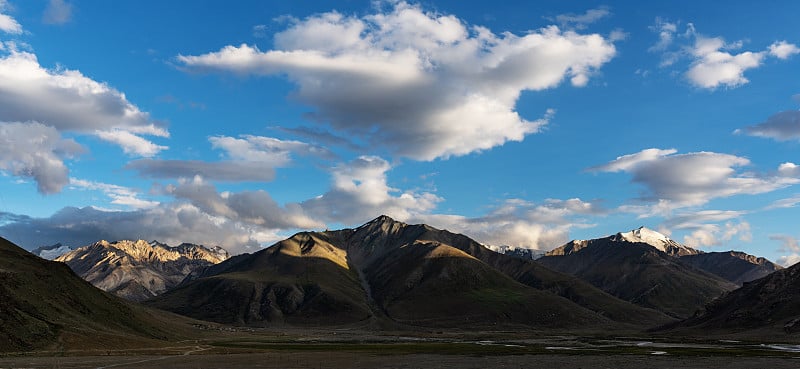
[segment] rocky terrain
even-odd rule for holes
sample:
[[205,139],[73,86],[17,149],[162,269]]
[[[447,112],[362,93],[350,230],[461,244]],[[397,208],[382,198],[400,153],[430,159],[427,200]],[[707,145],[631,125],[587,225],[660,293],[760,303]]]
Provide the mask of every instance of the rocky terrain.
[[65,263],[77,274],[97,287],[132,301],[142,301],[158,295],[180,284],[188,275],[228,259],[228,253],[220,247],[207,248],[203,246],[183,243],[175,248],[156,242],[122,240],[115,242],[102,241],[70,251],[54,260]]
[[677,318],[686,318],[703,308],[705,304],[727,292],[736,288],[735,284],[721,277],[682,262],[680,256],[695,256],[702,252],[680,244],[657,232],[644,228],[592,240],[575,240],[551,251],[536,261],[546,266],[578,277],[607,292],[624,300],[646,307],[655,309]]
[[781,337],[783,333],[794,334],[800,333],[800,263],[793,266],[780,270],[760,279],[746,283],[740,288],[725,295],[709,304],[703,312],[671,326],[675,329],[688,329],[696,331],[703,331],[707,334],[720,331],[731,332],[738,332],[754,330],[763,330],[765,334]]
[[392,326],[498,327],[509,325],[524,325],[538,327],[595,327],[619,324],[642,327],[670,321],[665,315],[617,299],[573,277],[552,271],[534,262],[496,253],[465,236],[422,225],[410,225],[382,216],[357,228],[320,232],[302,232],[254,254],[239,255],[207,269],[196,278],[147,302],[149,305],[197,318],[223,323],[257,326],[280,324],[323,325],[360,323],[371,327]]

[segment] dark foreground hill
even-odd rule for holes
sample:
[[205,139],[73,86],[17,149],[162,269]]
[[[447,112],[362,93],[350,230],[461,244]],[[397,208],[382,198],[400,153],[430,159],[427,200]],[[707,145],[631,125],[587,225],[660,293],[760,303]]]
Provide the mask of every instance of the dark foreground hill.
[[791,267],[777,271],[763,278],[747,283],[742,287],[725,295],[709,304],[703,312],[686,320],[670,326],[674,329],[708,333],[732,333],[752,331],[760,331],[764,334],[779,338],[782,332],[795,335],[800,334],[800,263]]
[[131,304],[119,298],[97,289],[76,275],[65,264],[45,260],[28,252],[0,237],[0,351],[25,351],[41,349],[79,349],[126,347],[134,347],[139,343],[161,340],[174,336],[177,322],[185,319],[163,312],[155,311]]
[[735,289],[736,285],[716,275],[694,267],[681,261],[682,257],[695,257],[701,252],[679,244],[656,232],[644,228],[599,239],[574,241],[553,250],[536,261],[553,269],[576,276],[609,293],[622,299],[642,306],[655,309],[677,318],[685,318],[691,316],[711,301],[726,292]]
[[303,232],[256,253],[237,256],[209,268],[195,279],[147,302],[149,305],[197,318],[218,322],[255,326],[282,324],[310,325],[361,324],[372,326],[439,326],[473,328],[518,325],[546,328],[578,327],[582,328],[617,325],[642,327],[669,321],[663,314],[619,300],[573,277],[552,271],[532,262],[492,252],[469,238],[423,225],[408,225],[382,216],[358,228],[321,232]]

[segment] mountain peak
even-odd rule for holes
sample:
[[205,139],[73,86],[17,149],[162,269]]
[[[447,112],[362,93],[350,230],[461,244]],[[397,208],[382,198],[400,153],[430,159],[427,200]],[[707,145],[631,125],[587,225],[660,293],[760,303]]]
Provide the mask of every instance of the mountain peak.
[[612,241],[620,242],[639,243],[644,243],[673,256],[690,255],[701,253],[699,251],[676,242],[660,232],[642,226],[628,232],[621,232],[611,237]]
[[381,215],[363,225],[367,226],[365,225],[378,224],[386,224],[403,223],[394,219],[387,215]]

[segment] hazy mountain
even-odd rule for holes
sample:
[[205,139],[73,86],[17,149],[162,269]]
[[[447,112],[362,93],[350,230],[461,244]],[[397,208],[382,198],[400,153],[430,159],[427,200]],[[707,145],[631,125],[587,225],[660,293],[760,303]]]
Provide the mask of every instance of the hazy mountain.
[[776,271],[783,269],[780,265],[775,264],[764,258],[751,255],[737,251],[729,251],[725,252],[713,252],[682,256],[680,260],[685,263],[714,274],[726,279],[741,286],[743,283],[755,280],[766,276]]
[[735,332],[759,330],[773,338],[780,331],[787,333],[796,334],[800,333],[800,263],[793,266],[779,270],[760,279],[746,283],[740,288],[725,295],[709,304],[704,312],[677,324],[672,328],[685,328],[706,331],[713,331],[720,330],[728,332]]
[[[543,327],[585,327],[612,323],[609,316],[623,317],[627,323],[652,324],[670,319],[654,311],[640,308],[610,296],[572,277],[551,271],[532,262],[492,252],[469,238],[423,225],[408,225],[382,216],[358,228],[335,231],[299,233],[257,253],[240,255],[207,269],[193,280],[147,302],[151,305],[197,318],[226,323],[264,325],[284,322],[297,325],[347,323],[469,327],[520,324]],[[521,270],[527,265],[529,275],[536,275],[537,283],[525,284],[495,266],[504,262]],[[557,293],[585,302],[583,306]]]
[[219,247],[207,248],[203,246],[184,243],[174,248],[154,241],[149,243],[143,240],[133,241],[122,241],[112,242],[102,241],[73,250],[57,258],[56,261],[65,263],[80,276],[99,288],[133,301],[142,301],[162,293],[178,285],[188,274],[228,259],[228,253]]
[[506,245],[497,246],[493,245],[483,245],[487,248],[492,251],[502,254],[519,258],[529,260],[535,260],[545,255],[546,251]]
[[549,267],[578,277],[609,293],[622,299],[646,307],[653,308],[675,317],[689,317],[707,303],[726,292],[735,289],[736,285],[715,275],[693,267],[682,262],[675,256],[700,254],[699,251],[680,244],[657,232],[644,228],[640,228],[634,231],[621,233],[604,238],[589,240],[575,240],[551,251],[536,261]]
[[0,351],[12,351],[44,349],[115,347],[133,347],[138,342],[171,336],[174,327],[170,321],[177,319],[174,315],[153,311],[129,303],[117,297],[99,290],[77,276],[65,264],[44,260],[0,237]]
[[62,245],[60,242],[50,246],[46,246],[38,247],[30,252],[41,257],[48,260],[53,260],[66,253],[72,251],[72,247]]

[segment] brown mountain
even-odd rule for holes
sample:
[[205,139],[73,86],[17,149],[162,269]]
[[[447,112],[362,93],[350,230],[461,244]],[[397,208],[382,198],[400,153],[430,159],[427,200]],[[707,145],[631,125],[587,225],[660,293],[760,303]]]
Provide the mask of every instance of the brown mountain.
[[681,261],[694,267],[712,273],[736,284],[740,286],[747,282],[762,278],[776,271],[783,269],[780,265],[775,264],[764,258],[751,255],[737,251],[730,251],[726,252],[713,252],[682,256],[680,258]]
[[644,228],[599,239],[573,241],[551,251],[536,261],[550,268],[576,276],[607,292],[624,300],[646,307],[658,310],[677,318],[690,316],[710,301],[728,291],[735,289],[736,285],[717,276],[683,263],[675,256],[700,254],[700,252],[675,242],[657,232]]
[[142,301],[160,294],[176,286],[191,273],[220,262],[228,258],[227,252],[219,247],[209,248],[202,246],[184,243],[176,247],[171,247],[154,241],[149,243],[143,240],[133,241],[124,240],[111,243],[104,240],[96,243],[73,250],[56,258],[55,261],[66,263],[77,274],[97,287],[132,301]]
[[674,325],[673,328],[680,329],[700,330],[705,332],[712,331],[736,332],[759,331],[771,337],[778,337],[779,332],[783,332],[796,335],[800,334],[800,263],[791,267],[779,270],[760,279],[746,283],[740,288],[725,295],[709,304],[704,312]]
[[97,289],[76,275],[63,263],[47,261],[24,250],[0,237],[0,351],[25,351],[41,349],[59,350],[64,349],[88,349],[102,347],[132,347],[139,343],[173,336],[176,325],[174,315],[155,311],[131,304],[117,297]]
[[[408,225],[382,216],[358,228],[321,232],[302,232],[252,255],[241,255],[209,268],[195,279],[147,302],[150,305],[197,318],[226,323],[261,325],[284,323],[303,325],[356,323],[376,325],[467,326],[527,325],[541,327],[583,327],[610,324],[614,316],[623,322],[647,325],[670,320],[655,311],[640,308],[610,296],[572,277],[548,270],[532,262],[495,253],[464,236],[422,225]],[[524,278],[510,275],[512,270]]]

